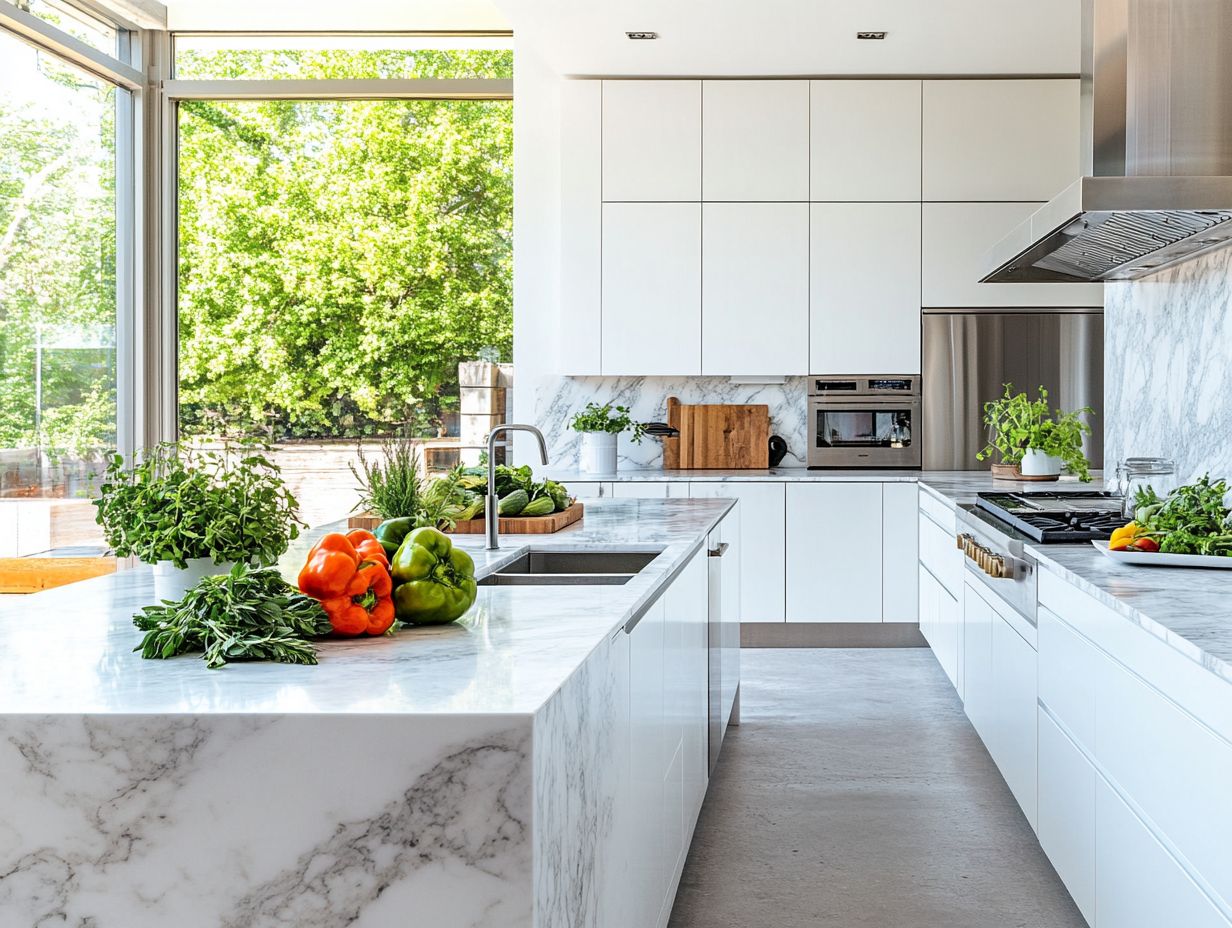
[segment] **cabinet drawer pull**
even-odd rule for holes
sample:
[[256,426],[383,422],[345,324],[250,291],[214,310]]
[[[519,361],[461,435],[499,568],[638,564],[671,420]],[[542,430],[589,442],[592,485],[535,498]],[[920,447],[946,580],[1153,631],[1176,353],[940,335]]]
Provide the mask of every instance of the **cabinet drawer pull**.
[[722,557],[730,547],[729,543],[723,542],[716,547],[708,550],[708,557]]

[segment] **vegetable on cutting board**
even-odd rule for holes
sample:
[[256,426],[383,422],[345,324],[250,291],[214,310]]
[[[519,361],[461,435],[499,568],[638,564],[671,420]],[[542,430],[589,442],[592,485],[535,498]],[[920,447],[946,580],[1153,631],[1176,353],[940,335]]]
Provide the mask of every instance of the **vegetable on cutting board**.
[[[371,533],[359,530],[346,534],[328,533],[313,546],[298,579],[300,591],[319,601],[328,616],[334,633],[347,636],[384,634],[393,624],[395,617],[392,599],[392,582],[383,547]],[[352,541],[352,535],[359,544],[359,549]]]
[[214,670],[234,661],[269,661],[297,664],[317,664],[316,650],[311,640],[330,634],[332,623],[319,602],[296,591],[274,568],[254,567],[239,562],[228,574],[204,577],[179,600],[146,607],[133,619],[135,626],[146,633],[137,648],[145,659],[164,659],[191,652],[202,652],[207,667]]
[[421,527],[407,535],[394,558],[392,572],[395,587],[393,596],[397,619],[408,624],[420,625],[449,623],[462,616],[475,601],[477,594],[473,560],[465,551],[455,546],[447,535],[432,527]]

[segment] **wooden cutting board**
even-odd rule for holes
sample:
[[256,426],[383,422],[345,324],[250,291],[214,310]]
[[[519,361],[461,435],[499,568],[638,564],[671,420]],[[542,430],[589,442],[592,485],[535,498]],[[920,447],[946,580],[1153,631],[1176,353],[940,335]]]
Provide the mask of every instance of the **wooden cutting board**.
[[[540,516],[516,517],[499,517],[499,529],[501,534],[547,534],[556,532],[583,518],[583,504],[575,501],[570,507],[562,511]],[[453,533],[462,534],[482,534],[485,530],[485,518],[457,522]]]
[[667,420],[669,425],[679,430],[678,438],[664,438],[664,467],[670,469],[763,469],[768,467],[769,413],[766,404],[712,404],[684,405],[675,397],[668,397]]

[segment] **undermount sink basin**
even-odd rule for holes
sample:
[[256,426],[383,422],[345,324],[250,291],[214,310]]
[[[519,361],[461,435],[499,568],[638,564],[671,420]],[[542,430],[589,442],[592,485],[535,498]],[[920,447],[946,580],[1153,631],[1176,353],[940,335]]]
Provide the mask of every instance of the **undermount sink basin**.
[[479,585],[514,586],[537,585],[623,585],[658,556],[658,552],[606,551],[530,551],[479,581]]

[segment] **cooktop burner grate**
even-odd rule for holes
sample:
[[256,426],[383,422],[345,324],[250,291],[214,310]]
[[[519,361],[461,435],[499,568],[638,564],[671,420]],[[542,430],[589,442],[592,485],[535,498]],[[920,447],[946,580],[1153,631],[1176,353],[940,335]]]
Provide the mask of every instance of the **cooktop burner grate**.
[[1040,543],[1068,543],[1107,539],[1115,529],[1125,524],[1118,495],[1102,491],[1079,491],[1068,493],[1056,491],[1010,493],[1006,492],[982,493],[978,495],[977,506],[1031,538]]

